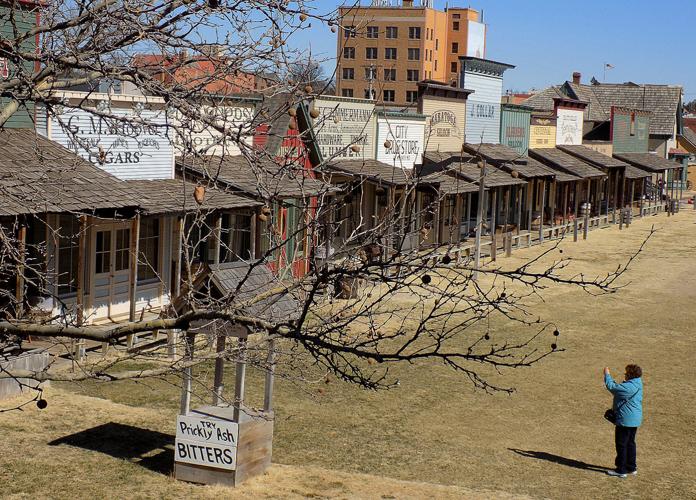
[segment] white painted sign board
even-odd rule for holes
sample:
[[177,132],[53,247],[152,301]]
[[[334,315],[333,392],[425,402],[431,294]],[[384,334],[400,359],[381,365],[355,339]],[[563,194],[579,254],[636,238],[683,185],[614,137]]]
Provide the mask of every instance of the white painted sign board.
[[239,432],[237,423],[211,417],[199,417],[178,415],[177,420],[177,425],[175,445],[175,462],[206,466],[217,469],[236,470],[237,445]]
[[413,168],[415,164],[421,164],[423,147],[425,128],[425,122],[392,118],[383,119],[379,118],[378,124],[377,160],[395,167],[408,168]]
[[[314,106],[319,113],[319,117],[314,120],[314,128],[322,156],[325,161],[336,158],[341,159],[374,159],[375,113],[375,101],[325,96],[314,101]],[[352,150],[351,145],[361,146],[358,152]]]
[[[172,125],[183,125],[170,131],[178,154],[182,154],[189,147],[200,154],[208,156],[221,156],[225,155],[234,156],[242,154],[241,148],[236,141],[238,136],[240,141],[248,146],[252,146],[252,123],[254,116],[254,109],[253,105],[225,106],[202,106],[201,113],[209,118],[212,122],[192,121],[182,117],[180,113],[172,113]],[[225,129],[229,131],[229,135],[225,139],[219,129]],[[217,126],[210,126],[211,122]]]
[[468,24],[466,55],[479,58],[485,58],[485,47],[486,25],[482,23],[474,21],[469,21]]
[[[145,109],[137,113],[131,108],[114,108],[107,112],[114,117],[99,116],[84,109],[65,108],[56,116],[51,116],[51,130],[49,138],[78,154],[102,169],[121,179],[174,179],[174,148],[167,135],[167,119],[164,110],[151,110]],[[128,118],[127,122],[118,118]]]
[[557,108],[557,127],[556,131],[557,135],[556,139],[557,145],[581,145],[583,136],[583,123],[584,111],[581,109],[571,109]]

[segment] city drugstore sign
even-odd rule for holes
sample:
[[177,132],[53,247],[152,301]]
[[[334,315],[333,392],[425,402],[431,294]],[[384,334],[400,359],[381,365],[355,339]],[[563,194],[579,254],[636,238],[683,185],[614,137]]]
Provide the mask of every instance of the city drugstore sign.
[[379,118],[378,123],[378,133],[377,160],[396,167],[413,168],[415,164],[421,163],[425,128],[425,121],[418,121],[395,118]]

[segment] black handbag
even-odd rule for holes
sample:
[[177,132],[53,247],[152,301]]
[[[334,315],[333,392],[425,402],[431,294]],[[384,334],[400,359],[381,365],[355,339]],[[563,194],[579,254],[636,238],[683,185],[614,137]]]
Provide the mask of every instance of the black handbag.
[[610,408],[606,410],[604,414],[604,418],[611,423],[615,425],[616,423],[616,414],[614,410]]

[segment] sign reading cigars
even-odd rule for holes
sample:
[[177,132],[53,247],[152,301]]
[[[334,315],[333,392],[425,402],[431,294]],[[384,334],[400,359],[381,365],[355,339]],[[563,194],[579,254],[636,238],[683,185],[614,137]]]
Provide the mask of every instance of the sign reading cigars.
[[239,432],[237,423],[209,417],[186,416],[181,415],[177,416],[177,427],[175,445],[175,462],[206,466],[218,469],[235,470],[238,438]]
[[109,116],[103,116],[85,109],[69,108],[59,109],[58,115],[51,115],[51,139],[55,141],[106,171],[122,179],[151,179],[172,178],[173,168],[174,148],[167,134],[167,119],[164,111],[143,109],[138,114],[131,108],[114,108],[105,112]]

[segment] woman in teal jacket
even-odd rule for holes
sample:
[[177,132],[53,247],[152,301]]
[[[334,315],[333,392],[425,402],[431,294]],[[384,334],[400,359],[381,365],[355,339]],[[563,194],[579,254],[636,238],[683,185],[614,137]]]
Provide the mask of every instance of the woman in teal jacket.
[[616,415],[615,432],[616,460],[615,459],[616,470],[607,472],[609,476],[624,478],[629,474],[637,475],[636,458],[636,446],[635,439],[637,428],[642,424],[642,404],[643,396],[642,369],[637,365],[631,364],[626,366],[625,381],[619,384],[615,382],[611,376],[608,368],[604,368],[605,387],[613,394],[613,409]]

